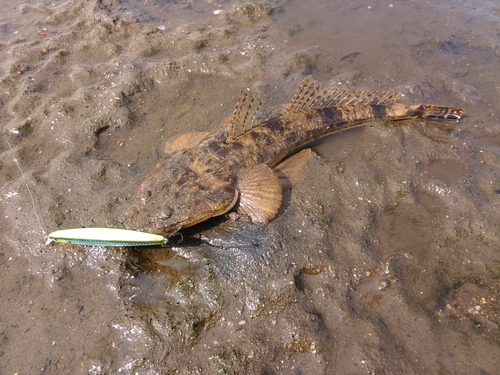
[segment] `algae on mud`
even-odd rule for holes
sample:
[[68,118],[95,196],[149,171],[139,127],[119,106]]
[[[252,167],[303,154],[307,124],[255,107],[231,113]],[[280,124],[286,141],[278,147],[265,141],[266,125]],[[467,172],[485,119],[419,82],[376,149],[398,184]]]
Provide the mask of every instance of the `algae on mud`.
[[[297,2],[254,2],[275,9],[272,13],[242,14],[242,2],[187,2],[149,3],[144,11],[119,1],[82,1],[20,6],[12,4],[2,16],[0,59],[0,111],[2,135],[0,161],[2,241],[0,245],[1,295],[5,302],[0,308],[0,371],[8,373],[169,373],[363,373],[496,373],[499,336],[497,200],[500,187],[496,90],[498,54],[498,9],[488,2],[424,4],[418,1],[387,3],[375,0],[370,8],[339,2]],[[307,168],[305,180],[294,188],[278,218],[265,227],[229,220],[199,229],[199,236],[159,252],[64,246],[43,247],[45,233],[59,228],[92,225],[121,227],[124,211],[135,189],[158,160],[156,147],[172,135],[187,131],[212,129],[232,111],[233,101],[243,86],[272,104],[287,102],[301,78],[310,72],[317,80],[351,88],[399,90],[410,99],[464,105],[469,116],[454,129],[438,130],[414,121],[402,127],[370,126],[340,134],[315,147],[317,154]],[[42,229],[35,217],[27,186],[31,189]],[[354,59],[341,59],[352,52],[362,52]],[[21,177],[14,160],[18,161],[26,178]],[[44,27],[53,34],[38,33]]]

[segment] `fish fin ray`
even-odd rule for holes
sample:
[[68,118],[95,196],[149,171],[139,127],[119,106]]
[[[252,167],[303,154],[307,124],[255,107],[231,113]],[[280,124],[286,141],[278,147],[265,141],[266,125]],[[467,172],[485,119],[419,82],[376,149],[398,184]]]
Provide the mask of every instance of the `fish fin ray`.
[[286,190],[290,189],[298,182],[303,178],[305,168],[309,162],[313,152],[310,148],[304,149],[297,153],[286,159],[275,167],[273,169],[279,179],[283,189]]
[[394,103],[397,99],[400,93],[372,91],[344,90],[334,87],[322,89],[320,85],[313,80],[311,76],[307,76],[302,82],[294,95],[288,108],[288,112],[297,112],[347,105],[385,105]]
[[243,91],[242,90],[236,104],[231,121],[231,128],[230,137],[234,139],[259,125],[276,117],[279,116],[279,111],[269,105],[263,101],[248,94]]
[[273,219],[278,212],[282,202],[282,188],[278,176],[274,173],[272,169],[265,164],[258,164],[249,168],[237,177],[236,187],[239,193],[239,202],[238,211],[248,215],[254,223],[266,223]]
[[208,136],[209,132],[191,132],[182,134],[169,138],[163,145],[160,150],[163,155],[165,156],[177,151],[193,148],[197,146]]

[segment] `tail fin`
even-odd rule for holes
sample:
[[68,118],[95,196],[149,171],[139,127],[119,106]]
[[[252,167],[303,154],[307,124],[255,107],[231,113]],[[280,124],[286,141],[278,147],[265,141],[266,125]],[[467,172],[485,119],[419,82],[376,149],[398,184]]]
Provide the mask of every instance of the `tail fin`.
[[417,117],[422,118],[432,118],[453,119],[457,120],[460,119],[464,112],[464,109],[455,107],[450,107],[431,105],[420,105],[411,108],[414,110]]

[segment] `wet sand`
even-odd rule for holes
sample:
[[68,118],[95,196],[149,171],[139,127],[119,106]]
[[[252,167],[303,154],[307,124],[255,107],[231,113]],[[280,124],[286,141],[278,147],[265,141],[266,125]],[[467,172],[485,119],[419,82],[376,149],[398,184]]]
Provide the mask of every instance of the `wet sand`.
[[[498,199],[500,192],[499,76],[500,42],[498,31],[500,8],[494,1],[445,1],[435,5],[420,1],[329,2],[317,0],[305,3],[296,0],[271,2],[187,1],[158,2],[76,1],[17,5],[9,1],[0,19],[0,171],[1,238],[0,245],[0,374],[30,373],[151,374],[163,373],[294,374],[498,374],[500,346]],[[171,248],[127,249],[45,244],[48,231],[83,226],[125,227],[124,214],[138,186],[160,158],[158,147],[171,136],[188,131],[212,129],[231,113],[241,88],[273,105],[289,102],[302,78],[310,73],[323,85],[401,91],[405,103],[430,103],[465,107],[467,117],[455,124],[416,120],[395,124],[377,122],[333,136],[318,144],[302,181],[293,188],[277,218],[265,227],[223,217],[185,232],[185,239]]]

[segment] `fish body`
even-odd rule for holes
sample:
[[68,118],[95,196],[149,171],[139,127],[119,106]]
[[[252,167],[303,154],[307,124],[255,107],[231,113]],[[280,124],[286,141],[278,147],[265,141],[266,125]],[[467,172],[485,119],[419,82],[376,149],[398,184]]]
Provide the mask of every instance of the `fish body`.
[[303,81],[288,107],[274,110],[260,100],[242,92],[235,108],[232,118],[213,131],[183,134],[172,139],[166,145],[166,156],[162,158],[141,185],[132,204],[125,214],[134,229],[168,236],[182,229],[235,209],[247,215],[256,223],[265,223],[273,219],[281,206],[283,187],[307,161],[310,150],[304,150],[287,159],[289,155],[311,142],[327,135],[364,124],[373,119],[396,120],[419,117],[430,117],[459,120],[464,110],[460,108],[426,105],[408,106],[396,102],[397,94],[373,92],[341,91],[337,89],[323,89],[308,76]]

